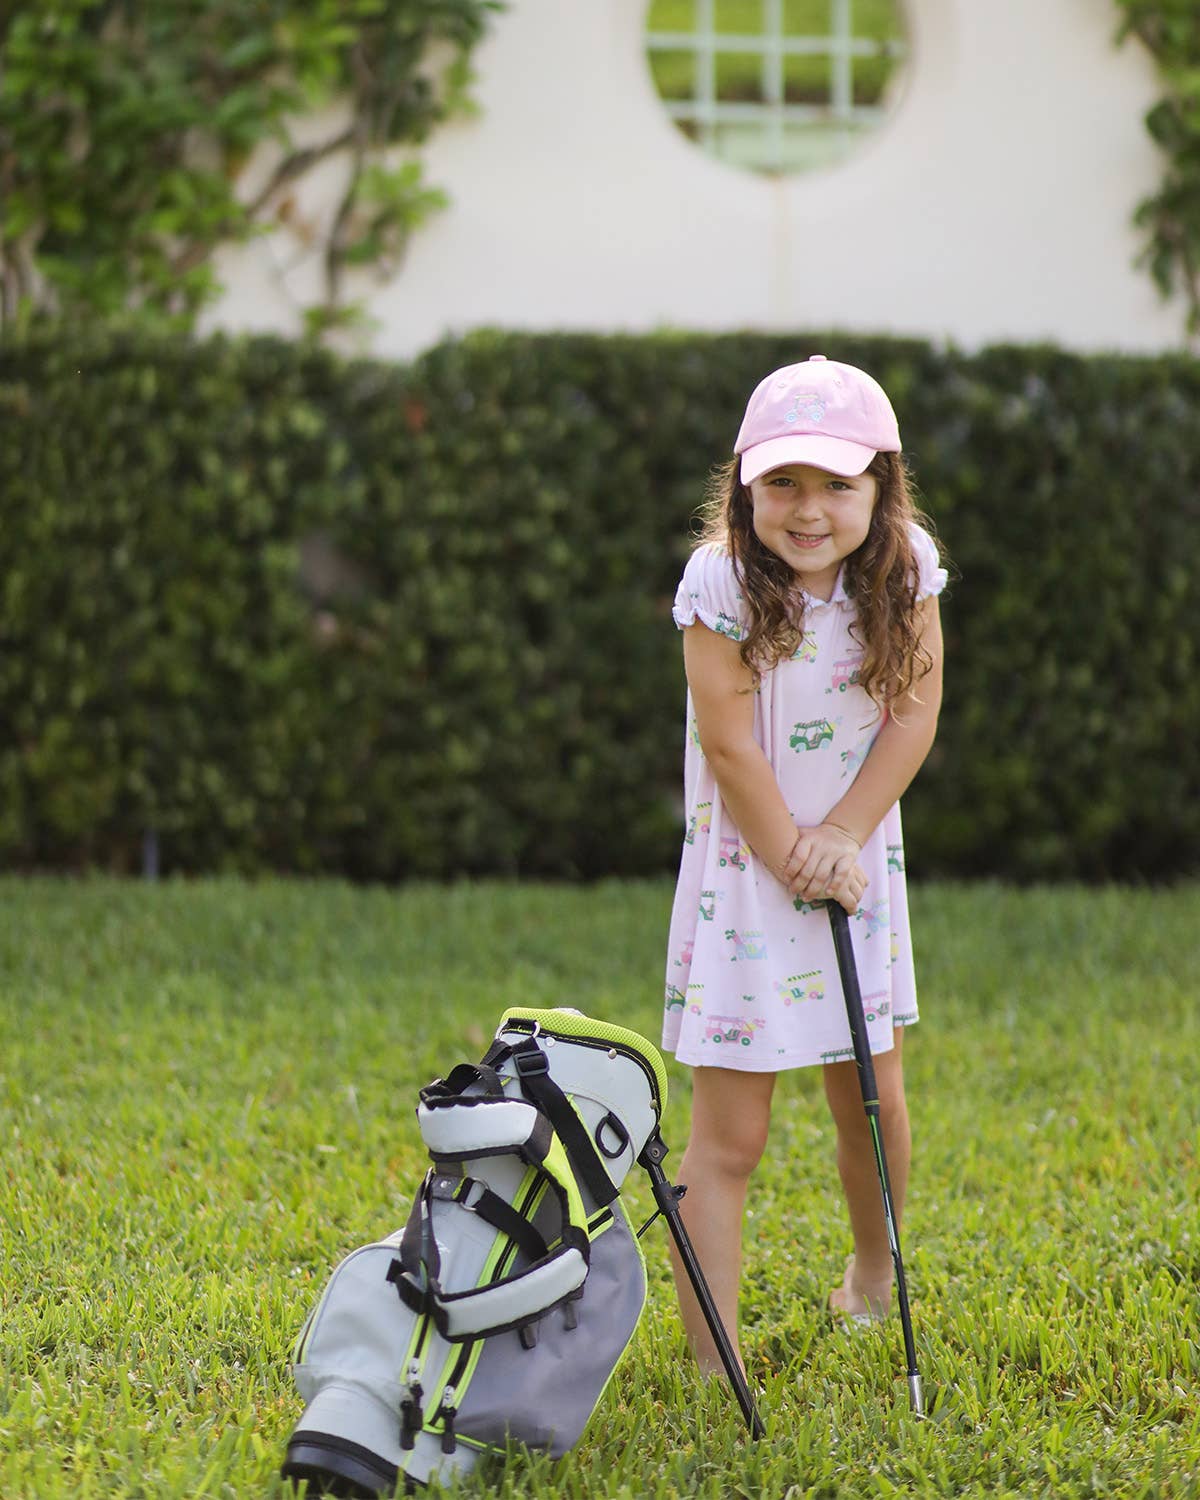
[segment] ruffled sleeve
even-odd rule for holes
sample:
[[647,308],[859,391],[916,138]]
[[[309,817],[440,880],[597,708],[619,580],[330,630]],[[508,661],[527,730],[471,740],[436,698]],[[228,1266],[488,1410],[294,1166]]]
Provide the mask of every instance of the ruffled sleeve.
[[948,571],[940,565],[938,550],[933,540],[923,528],[912,521],[910,525],[910,538],[917,571],[917,599],[921,600],[941,593],[947,583]]
[[714,544],[707,544],[695,550],[688,562],[676,593],[672,613],[677,626],[682,629],[699,621],[715,632],[740,642],[747,633],[749,622],[745,601],[735,577],[732,559],[722,548]]

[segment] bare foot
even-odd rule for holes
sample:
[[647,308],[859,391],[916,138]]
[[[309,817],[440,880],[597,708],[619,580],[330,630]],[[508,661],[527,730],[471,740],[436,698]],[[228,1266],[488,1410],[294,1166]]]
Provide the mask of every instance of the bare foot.
[[892,1276],[882,1281],[860,1281],[855,1275],[855,1260],[852,1255],[847,1264],[842,1285],[831,1292],[829,1299],[830,1308],[850,1321],[863,1326],[879,1321],[886,1317],[891,1306]]

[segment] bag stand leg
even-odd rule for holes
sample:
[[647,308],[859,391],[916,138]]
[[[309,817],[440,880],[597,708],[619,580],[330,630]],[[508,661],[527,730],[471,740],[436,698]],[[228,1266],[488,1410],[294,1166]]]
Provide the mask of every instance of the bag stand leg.
[[764,1435],[764,1427],[755,1407],[750,1390],[712,1296],[681,1216],[680,1201],[685,1189],[674,1186],[667,1180],[661,1164],[669,1151],[657,1128],[646,1143],[638,1159],[639,1163],[649,1175],[656,1204],[665,1217],[675,1245],[720,1356],[723,1367],[730,1381],[752,1438],[758,1439]]

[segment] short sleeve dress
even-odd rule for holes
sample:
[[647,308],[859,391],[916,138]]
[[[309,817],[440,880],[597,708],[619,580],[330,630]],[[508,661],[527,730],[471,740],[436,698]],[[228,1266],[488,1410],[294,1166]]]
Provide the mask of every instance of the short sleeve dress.
[[[701,749],[689,694],[685,759],[686,828],[668,943],[663,1044],[681,1063],[774,1072],[853,1057],[827,912],[794,898],[759,862],[729,815]],[[794,656],[765,673],[755,703],[754,734],[769,760],[797,826],[818,825],[843,795],[865,759],[884,719],[856,678],[863,651],[850,634],[856,613],[839,575],[830,601],[809,600],[801,642]],[[894,1029],[918,1020],[899,803],[895,804],[858,856],[870,886],[850,925],[872,1052],[891,1050]],[[676,595],[673,616],[680,629],[699,620],[718,633],[740,640],[748,619],[731,560],[722,548],[706,544],[691,555]],[[930,536],[915,524],[911,531],[921,599],[941,592],[947,577]]]

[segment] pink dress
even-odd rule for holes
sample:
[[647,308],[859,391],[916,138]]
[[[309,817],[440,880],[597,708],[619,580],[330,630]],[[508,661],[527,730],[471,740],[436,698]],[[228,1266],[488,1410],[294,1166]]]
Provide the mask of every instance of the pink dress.
[[[701,749],[690,694],[685,762],[686,830],[668,943],[663,1044],[681,1063],[770,1072],[853,1057],[827,912],[791,898],[783,885],[761,866],[730,817]],[[810,600],[802,640],[794,656],[765,673],[755,704],[754,734],[771,764],[794,820],[800,827],[819,824],[852,782],[882,724],[880,713],[856,680],[862,650],[849,634],[856,615],[839,576],[830,601]],[[865,845],[858,859],[870,881],[862,906],[850,923],[872,1052],[891,1050],[894,1028],[916,1022],[917,1006],[908,916],[900,810],[897,802]],[[748,619],[731,561],[722,549],[708,544],[691,555],[672,609],[680,629],[699,620],[713,630],[740,640]],[[919,597],[940,593],[947,579],[928,534],[913,526]]]

